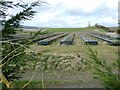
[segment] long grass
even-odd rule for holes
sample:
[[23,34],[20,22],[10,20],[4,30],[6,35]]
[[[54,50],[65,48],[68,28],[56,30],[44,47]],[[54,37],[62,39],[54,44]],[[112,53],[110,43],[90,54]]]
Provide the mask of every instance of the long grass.
[[[90,53],[89,55],[92,60],[93,60],[94,66],[94,78],[100,80],[102,85],[108,90],[119,90],[120,88],[120,79],[118,78],[119,74],[118,72],[116,73],[114,72],[112,66],[108,66],[106,63],[106,62],[103,58],[99,58],[98,55],[97,51],[93,51],[89,46],[88,49]],[[116,69],[118,67],[116,64]]]

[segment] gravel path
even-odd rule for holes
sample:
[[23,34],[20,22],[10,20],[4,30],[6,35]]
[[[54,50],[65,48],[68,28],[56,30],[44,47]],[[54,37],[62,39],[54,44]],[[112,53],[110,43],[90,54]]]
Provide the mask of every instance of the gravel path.
[[[51,84],[47,85],[45,84],[47,83],[44,83],[47,88],[103,88],[103,87],[98,80],[94,80],[91,73],[89,72],[85,72],[81,71],[77,72],[72,72],[56,71],[48,71],[44,72],[38,71],[37,72],[34,77],[33,80],[36,81],[42,81],[42,77],[44,80],[44,82],[52,82]],[[22,74],[22,76],[21,80],[30,80],[34,72],[34,70],[30,71],[26,71],[28,72]],[[55,83],[56,82],[58,83]]]

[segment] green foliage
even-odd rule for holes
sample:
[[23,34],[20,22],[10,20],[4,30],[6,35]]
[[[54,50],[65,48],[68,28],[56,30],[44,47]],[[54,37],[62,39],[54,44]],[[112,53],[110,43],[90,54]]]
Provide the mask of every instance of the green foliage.
[[[30,4],[32,5],[28,6],[28,4],[22,4],[16,3],[18,4],[13,5],[13,2],[9,3],[9,4],[11,5],[7,5],[7,7],[6,4],[8,4],[7,2],[3,2],[5,3],[1,2],[0,4],[1,4],[3,8],[5,6],[8,8],[11,7],[12,9],[14,5],[15,6],[17,7],[18,6],[23,8],[23,11],[22,11],[18,13],[14,16],[11,16],[11,18],[7,20],[4,19],[2,22],[2,23],[4,27],[2,30],[2,34],[4,38],[5,37],[7,36],[7,37],[11,34],[15,34],[17,29],[15,29],[20,27],[21,20],[22,21],[27,20],[31,20],[29,19],[33,18],[34,14],[35,16],[36,11],[33,10],[33,7],[38,6],[42,3],[40,2],[36,1],[38,2],[34,2]],[[1,16],[5,15],[4,10],[1,10],[4,14]]]
[[119,25],[117,32],[119,35],[120,33],[120,27]]
[[31,64],[29,64],[29,63],[33,63],[32,64],[33,69],[36,69],[36,67],[38,64],[38,62],[40,58],[41,54],[37,54],[34,52],[30,52],[27,56],[27,61],[30,62],[27,64],[30,65],[31,68]]
[[[15,43],[9,41],[3,42],[2,43],[2,49],[1,47],[2,54],[2,58],[1,62],[2,62],[0,65],[2,68],[2,73],[3,73],[5,77],[9,82],[12,81],[16,80],[20,78],[20,75],[19,74],[21,73],[23,66],[25,66],[26,65],[27,55],[25,51],[25,47],[26,48],[28,47],[25,45],[29,45],[31,43],[35,36],[39,34],[40,32],[41,31],[37,32],[37,34],[35,34],[29,39],[30,38],[23,40],[19,40],[19,42],[15,42]],[[19,27],[20,27],[21,21],[28,20],[30,20],[35,15],[36,11],[33,10],[33,6],[34,7],[41,5],[42,2],[37,1],[30,4],[31,5],[26,4],[22,3],[24,4],[16,3],[18,4],[13,4],[13,2],[5,1],[0,1],[0,13],[3,13],[0,16],[1,18],[2,16],[2,22],[1,20],[3,27],[2,32],[2,36],[5,38],[9,38],[10,33],[11,34],[15,34]],[[9,8],[10,8],[14,9],[15,7],[19,8],[21,7],[23,11],[22,11],[18,13],[14,16],[6,13]],[[8,17],[9,17],[9,19],[5,19]]]
[[31,32],[30,34],[31,38],[30,36],[31,39],[36,38],[37,38],[37,36],[41,34],[42,29],[40,29],[40,30],[34,33]]
[[93,61],[95,65],[94,64],[95,73],[94,71],[95,78],[100,80],[105,87],[106,89],[111,90],[119,90],[120,86],[120,79],[118,77],[118,72],[116,75],[112,70],[112,68],[107,65],[105,61],[105,60],[98,58],[97,53],[98,52],[94,52],[89,46],[88,48],[90,52],[89,57],[90,55],[90,57]]
[[3,50],[2,51],[2,63],[3,67],[2,65],[2,71],[6,78],[10,81],[11,81],[15,80],[19,78],[19,74],[21,71],[22,66],[24,66],[26,61],[25,60],[26,55],[24,51],[24,47],[23,47],[19,45],[8,43],[3,43],[2,46]]
[[0,14],[1,12],[0,17],[2,18],[6,18],[6,16],[10,15],[6,12],[5,11],[9,8],[13,8],[14,4],[13,6],[13,2],[9,1],[5,1],[1,0],[0,3]]
[[[36,60],[39,60],[35,58],[38,58],[36,57],[35,57],[33,53],[31,54],[30,55],[25,52],[25,49],[28,48],[29,44],[31,43],[34,38],[30,37],[32,38],[30,40],[29,38],[24,40],[20,40],[18,43],[8,42],[3,42],[2,45],[2,52],[1,50],[2,54],[2,61],[1,68],[2,66],[2,71],[4,75],[7,79],[8,81],[12,81],[16,80],[20,78],[20,73],[24,72],[23,71],[24,65],[25,67],[27,63],[26,63],[28,59],[29,61],[28,57],[32,59],[34,64],[34,68],[36,65]],[[33,37],[35,36],[34,34]]]

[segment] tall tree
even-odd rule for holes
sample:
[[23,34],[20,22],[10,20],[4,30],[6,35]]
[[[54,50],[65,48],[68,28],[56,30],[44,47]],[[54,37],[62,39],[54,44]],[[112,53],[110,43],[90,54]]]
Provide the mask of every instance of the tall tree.
[[[2,1],[2,0],[0,2],[0,13],[1,21],[3,26],[2,33],[2,37],[9,38],[9,37],[11,34],[15,34],[18,27],[19,28],[22,25],[20,25],[22,21],[27,20],[31,20],[35,14],[36,13],[38,13],[32,9],[35,8],[33,7],[39,6],[43,3],[45,2],[38,1],[34,2],[29,5],[30,4],[18,3],[14,4],[13,2]],[[3,63],[0,63],[0,67],[2,67],[2,72],[4,77],[9,81],[13,81],[17,79],[19,79],[19,74],[21,69],[21,65],[22,66],[25,64],[26,60],[26,53],[24,52],[26,47],[25,48],[26,43],[22,43],[22,46],[21,43],[17,43],[16,45],[16,43],[8,42],[2,42],[2,49],[1,47],[2,54],[2,58],[1,62]],[[8,11],[10,7],[11,9],[18,8],[22,8],[22,11],[21,11],[15,15],[14,16],[7,13],[7,9]],[[8,17],[9,15],[9,19],[5,19]],[[4,84],[6,83],[4,82],[3,82]],[[36,34],[38,34],[37,32]],[[34,35],[33,36],[34,38]],[[29,39],[28,40],[29,42]]]
[[[18,28],[19,28],[22,21],[26,20],[30,20],[35,14],[36,13],[38,13],[32,9],[37,6],[38,6],[42,5],[40,4],[45,2],[37,1],[30,4],[31,5],[18,3],[14,4],[13,2],[0,1],[0,5],[1,7],[0,11],[1,15],[0,16],[2,19],[2,26],[3,24],[2,35],[3,37],[7,37],[11,34],[15,34],[17,29]],[[20,6],[23,10],[18,13],[15,15],[14,16],[7,13],[6,11],[10,8],[14,9],[15,8],[20,8]],[[7,15],[8,17],[9,15],[10,19],[6,20]]]

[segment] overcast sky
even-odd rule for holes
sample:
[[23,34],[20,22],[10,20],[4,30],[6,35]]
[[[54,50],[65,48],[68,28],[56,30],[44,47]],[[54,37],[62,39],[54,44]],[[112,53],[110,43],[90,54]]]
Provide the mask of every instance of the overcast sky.
[[[107,26],[118,26],[118,4],[119,0],[41,0],[47,2],[48,4],[43,3],[40,7],[36,7],[35,9],[38,13],[35,15],[33,19],[29,21],[25,21],[24,24],[24,25],[31,26],[48,27],[84,27],[88,26],[88,22],[89,23],[92,25],[96,24],[96,23]],[[22,0],[26,3],[29,3],[37,0]],[[15,13],[20,10],[11,10],[12,13]],[[15,1],[21,1],[19,0],[12,0]]]

